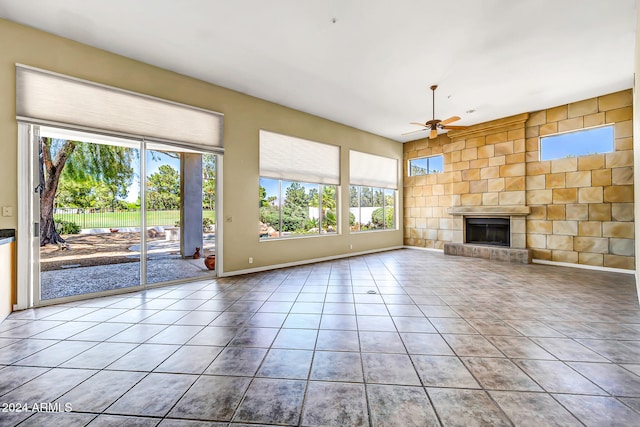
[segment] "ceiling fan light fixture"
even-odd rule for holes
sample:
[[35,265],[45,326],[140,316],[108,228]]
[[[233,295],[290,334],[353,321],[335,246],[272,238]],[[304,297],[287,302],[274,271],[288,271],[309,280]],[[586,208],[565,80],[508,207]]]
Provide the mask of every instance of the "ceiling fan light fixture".
[[401,134],[404,135],[402,136],[423,131],[430,131],[429,135],[429,139],[433,139],[437,137],[440,130],[447,131],[451,129],[464,129],[464,126],[449,126],[449,124],[462,119],[456,115],[443,120],[435,119],[435,91],[438,87],[438,85],[431,85],[430,88],[432,91],[432,120],[429,120],[424,123],[411,122],[410,124],[421,126],[425,128]]

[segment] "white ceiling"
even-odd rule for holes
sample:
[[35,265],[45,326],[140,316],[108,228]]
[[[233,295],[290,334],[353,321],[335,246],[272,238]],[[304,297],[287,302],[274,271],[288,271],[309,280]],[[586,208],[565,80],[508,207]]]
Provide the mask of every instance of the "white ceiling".
[[436,96],[436,117],[442,119],[456,114],[463,119],[455,125],[469,125],[528,111],[534,111],[632,87],[636,18],[636,0],[217,0],[0,0],[0,17],[229,88],[400,141],[426,137],[422,132],[401,138],[401,133],[417,129],[408,122],[424,122],[432,117],[430,84],[440,84]]

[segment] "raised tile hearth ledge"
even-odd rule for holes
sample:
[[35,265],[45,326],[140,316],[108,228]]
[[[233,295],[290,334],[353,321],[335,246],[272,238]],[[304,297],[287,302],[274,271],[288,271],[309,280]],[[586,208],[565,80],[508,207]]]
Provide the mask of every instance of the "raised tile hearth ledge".
[[494,246],[453,243],[444,243],[444,253],[447,255],[453,255],[469,257],[481,258],[493,261],[501,261],[513,263],[530,264],[532,261],[532,251],[529,249],[522,249]]
[[447,213],[451,215],[498,215],[521,216],[529,215],[530,211],[530,206],[455,206],[447,209]]

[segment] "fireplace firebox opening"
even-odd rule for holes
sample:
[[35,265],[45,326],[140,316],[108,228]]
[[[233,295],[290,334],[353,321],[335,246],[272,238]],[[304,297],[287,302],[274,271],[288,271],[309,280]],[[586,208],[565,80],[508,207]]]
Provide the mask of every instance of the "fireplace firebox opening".
[[466,233],[466,243],[510,247],[510,218],[485,218],[465,217]]

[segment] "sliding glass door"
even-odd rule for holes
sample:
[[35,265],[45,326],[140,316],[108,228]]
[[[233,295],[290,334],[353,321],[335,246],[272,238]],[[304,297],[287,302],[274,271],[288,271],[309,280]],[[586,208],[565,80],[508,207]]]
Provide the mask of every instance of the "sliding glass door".
[[39,220],[40,300],[48,300],[140,286],[141,211],[136,199],[139,189],[134,179],[140,168],[140,141],[76,132],[53,128],[41,127],[39,137],[35,142],[38,155],[37,178]]
[[38,248],[33,255],[37,270],[35,287],[36,303],[83,295],[92,296],[125,288],[130,289],[158,283],[214,276],[204,261],[207,256],[215,255],[216,155],[163,144],[54,128],[32,126],[34,160],[33,177],[34,246],[37,241]]

